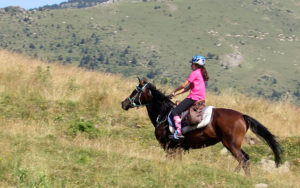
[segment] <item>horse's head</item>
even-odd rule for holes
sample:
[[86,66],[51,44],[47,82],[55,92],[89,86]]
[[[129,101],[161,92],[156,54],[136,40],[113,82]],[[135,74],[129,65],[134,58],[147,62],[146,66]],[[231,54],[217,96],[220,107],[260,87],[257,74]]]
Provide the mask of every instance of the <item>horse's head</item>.
[[128,97],[123,101],[121,102],[123,110],[128,110],[129,108],[140,107],[145,105],[150,104],[152,97],[150,89],[147,87],[151,85],[150,84],[146,79],[140,80],[142,79],[138,78],[139,82],[139,83],[136,87],[132,92],[129,97]]

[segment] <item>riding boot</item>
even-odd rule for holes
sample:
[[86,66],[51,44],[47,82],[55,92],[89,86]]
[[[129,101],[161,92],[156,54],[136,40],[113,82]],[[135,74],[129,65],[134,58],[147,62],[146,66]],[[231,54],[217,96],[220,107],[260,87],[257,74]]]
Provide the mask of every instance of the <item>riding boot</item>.
[[175,139],[181,138],[185,137],[182,135],[181,122],[181,118],[178,116],[174,116],[173,120],[174,120],[176,128],[176,130],[174,136]]

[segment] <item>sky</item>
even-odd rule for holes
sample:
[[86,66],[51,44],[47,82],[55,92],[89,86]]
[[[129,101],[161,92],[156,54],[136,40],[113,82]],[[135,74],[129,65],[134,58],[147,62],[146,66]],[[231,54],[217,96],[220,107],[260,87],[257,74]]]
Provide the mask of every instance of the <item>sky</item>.
[[68,0],[0,0],[0,8],[3,8],[9,6],[19,6],[25,9],[37,8],[45,5],[49,5],[58,4],[62,2],[66,2]]

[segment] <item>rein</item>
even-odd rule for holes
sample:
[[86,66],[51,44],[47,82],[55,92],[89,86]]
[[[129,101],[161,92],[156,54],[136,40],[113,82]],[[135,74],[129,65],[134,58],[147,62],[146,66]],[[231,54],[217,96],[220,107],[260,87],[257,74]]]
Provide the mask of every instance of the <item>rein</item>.
[[159,114],[156,120],[156,123],[159,124],[161,124],[167,121],[168,116],[166,116],[163,120],[159,121],[160,117],[160,116]]

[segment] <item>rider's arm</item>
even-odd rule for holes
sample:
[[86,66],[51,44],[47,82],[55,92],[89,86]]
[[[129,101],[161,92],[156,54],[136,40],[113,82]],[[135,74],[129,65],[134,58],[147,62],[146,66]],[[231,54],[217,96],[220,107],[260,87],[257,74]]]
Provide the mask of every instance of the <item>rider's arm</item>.
[[178,88],[176,88],[172,94],[174,96],[181,94],[189,90],[190,88],[190,83],[187,79],[185,82],[181,84]]
[[190,90],[191,88],[191,86],[190,81],[188,84],[184,89],[182,93],[178,93],[180,94],[184,93]]

